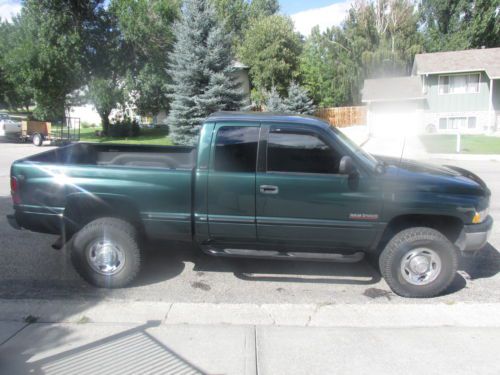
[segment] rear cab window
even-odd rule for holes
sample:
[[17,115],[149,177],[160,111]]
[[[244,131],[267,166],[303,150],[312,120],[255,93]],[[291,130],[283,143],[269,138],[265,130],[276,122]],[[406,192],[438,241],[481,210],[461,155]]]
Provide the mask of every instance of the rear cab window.
[[215,140],[214,161],[214,170],[221,172],[232,172],[255,173],[256,169],[257,153],[259,133],[259,127],[253,126],[223,126],[218,129]]

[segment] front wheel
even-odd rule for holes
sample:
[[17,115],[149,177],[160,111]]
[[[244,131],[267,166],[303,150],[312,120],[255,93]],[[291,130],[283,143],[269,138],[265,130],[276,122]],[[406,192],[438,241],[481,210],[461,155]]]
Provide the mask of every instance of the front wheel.
[[380,256],[379,264],[382,275],[393,291],[400,296],[414,298],[426,298],[438,295],[448,288],[455,276],[458,266],[458,257],[457,252],[452,243],[438,231],[430,228],[417,227],[404,230],[395,235],[389,242]]
[[129,223],[120,219],[107,217],[94,220],[82,228],[71,241],[71,257],[74,267],[85,280],[98,287],[107,288],[118,288],[126,286],[132,282],[138,274],[141,262],[136,229]]

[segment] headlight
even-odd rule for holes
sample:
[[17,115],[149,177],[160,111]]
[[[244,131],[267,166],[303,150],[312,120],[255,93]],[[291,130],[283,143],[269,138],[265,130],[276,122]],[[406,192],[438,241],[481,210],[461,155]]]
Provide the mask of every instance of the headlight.
[[476,211],[476,212],[472,220],[472,223],[477,224],[483,222],[487,217],[489,213],[489,207],[488,207],[485,209],[480,211]]

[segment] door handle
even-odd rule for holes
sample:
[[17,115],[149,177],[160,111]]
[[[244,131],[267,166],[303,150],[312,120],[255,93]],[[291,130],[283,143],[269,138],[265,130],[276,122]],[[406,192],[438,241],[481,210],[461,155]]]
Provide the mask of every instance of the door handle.
[[278,194],[279,190],[278,186],[270,185],[260,185],[260,192],[264,194]]

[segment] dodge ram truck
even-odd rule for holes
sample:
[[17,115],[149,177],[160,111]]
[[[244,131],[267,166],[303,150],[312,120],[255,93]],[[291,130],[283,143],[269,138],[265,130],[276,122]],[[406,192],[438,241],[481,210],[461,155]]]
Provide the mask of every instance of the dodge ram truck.
[[7,216],[12,227],[61,235],[55,246],[69,248],[74,267],[84,279],[97,287],[116,288],[130,284],[139,272],[141,264],[141,244],[150,239],[165,241],[166,252],[170,240],[194,242],[202,252],[215,256],[332,262],[358,262],[366,255],[376,260],[382,275],[394,293],[407,297],[430,297],[442,293],[451,283],[457,270],[459,257],[462,252],[480,250],[486,243],[494,221],[488,214],[491,192],[482,180],[471,172],[455,167],[439,167],[406,160],[372,156],[354,144],[343,133],[318,118],[288,115],[222,112],[209,116],[201,128],[197,147],[92,144],[78,143],[48,151],[14,162],[11,168],[11,190],[14,213]]

